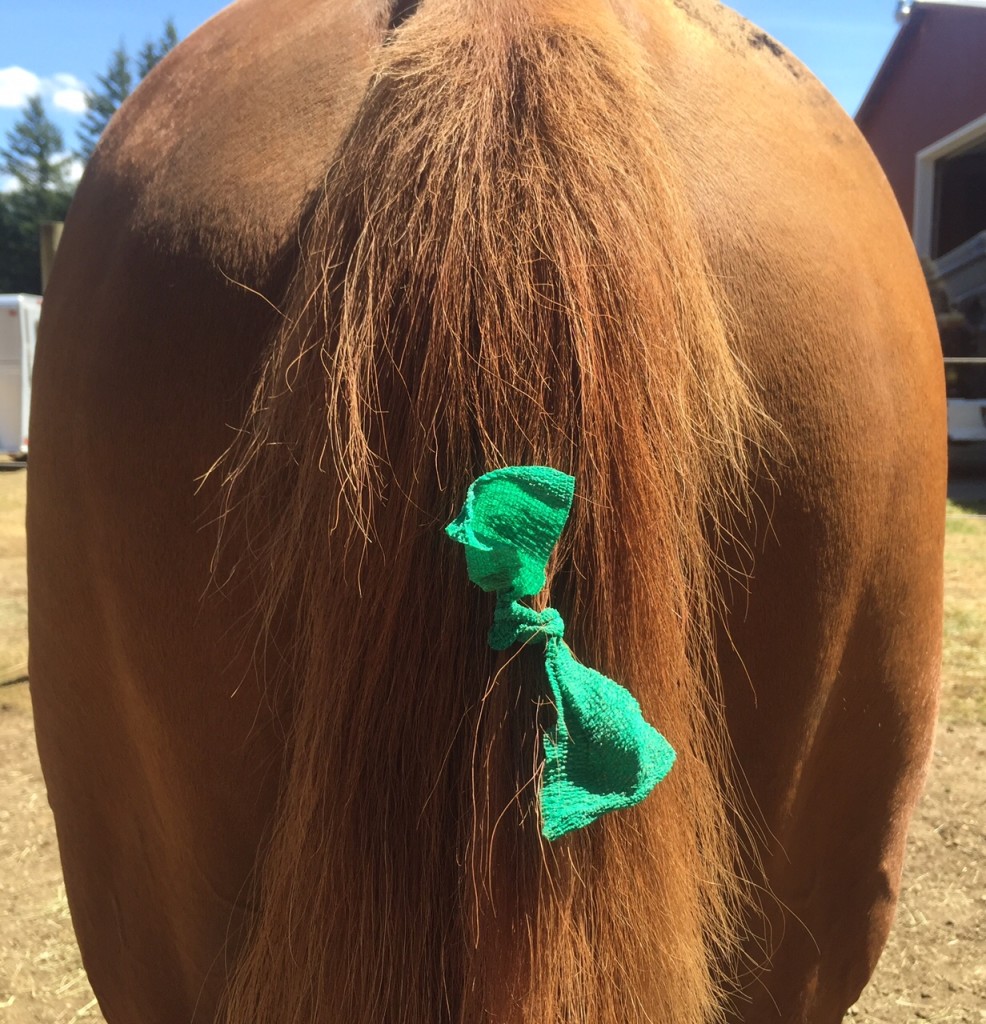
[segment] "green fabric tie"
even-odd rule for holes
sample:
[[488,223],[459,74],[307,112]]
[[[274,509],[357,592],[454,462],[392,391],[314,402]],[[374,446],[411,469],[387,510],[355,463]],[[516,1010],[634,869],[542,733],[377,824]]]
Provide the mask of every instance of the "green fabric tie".
[[564,621],[553,607],[539,612],[519,602],[545,588],[547,563],[567,521],[574,494],[574,478],[549,467],[527,466],[506,468],[482,475],[470,486],[460,515],[445,528],[449,537],[464,545],[469,579],[484,590],[498,595],[489,644],[495,651],[535,640],[544,642],[546,672],[557,715],[555,728],[543,736],[545,764],[540,798],[543,835],[550,841],[586,826],[604,814],[634,805],[644,799],[669,771],[676,756],[670,745],[643,717],[638,702],[623,686],[577,661],[564,640]]

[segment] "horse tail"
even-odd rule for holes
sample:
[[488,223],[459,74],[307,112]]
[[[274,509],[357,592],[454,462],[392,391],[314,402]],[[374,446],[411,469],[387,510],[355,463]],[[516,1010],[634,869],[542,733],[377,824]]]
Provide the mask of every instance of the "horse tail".
[[[285,652],[272,697],[288,726],[281,803],[258,863],[257,915],[232,973],[226,1020],[267,1024],[301,1021],[610,1024],[663,1020],[693,1024],[718,1018],[735,949],[742,892],[712,645],[718,537],[745,489],[745,461],[760,415],[728,342],[727,319],[683,194],[662,73],[610,3],[426,0],[386,33],[364,96],[310,210],[281,330],[271,344],[246,427],[225,466],[228,508],[248,524],[249,552],[262,587],[265,650]],[[497,655],[486,646],[492,602],[467,582],[461,551],[442,534],[472,478],[510,464],[548,464],[576,476],[573,518],[548,576],[578,656],[630,689],[679,753],[675,769],[644,803],[549,845],[540,838],[536,799],[543,664],[532,650]]]

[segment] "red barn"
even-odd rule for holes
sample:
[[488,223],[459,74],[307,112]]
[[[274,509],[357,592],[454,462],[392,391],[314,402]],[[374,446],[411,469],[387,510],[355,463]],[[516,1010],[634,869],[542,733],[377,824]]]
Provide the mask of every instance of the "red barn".
[[986,228],[986,0],[916,0],[899,6],[900,30],[859,109],[856,120],[882,164],[912,229],[920,255],[938,257]]
[[967,362],[986,356],[986,0],[906,0],[898,5],[899,31],[856,115],[856,122],[880,160],[911,229],[919,255],[929,259],[957,312],[939,317],[946,357],[962,356],[967,364],[949,363],[948,372],[950,398],[969,401],[950,401],[949,431],[953,439],[986,439],[986,366]]

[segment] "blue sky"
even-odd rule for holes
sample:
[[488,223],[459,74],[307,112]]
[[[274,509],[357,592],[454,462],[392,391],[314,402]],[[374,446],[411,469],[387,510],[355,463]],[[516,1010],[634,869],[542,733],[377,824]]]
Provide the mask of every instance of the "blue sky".
[[[27,95],[40,90],[49,112],[63,132],[67,148],[73,148],[82,105],[82,89],[104,70],[111,52],[121,41],[134,53],[147,38],[158,37],[166,17],[172,16],[182,38],[226,5],[220,0],[78,0],[12,0],[4,4],[3,29],[0,33],[0,146],[14,122]],[[815,73],[849,112],[854,113],[896,33],[895,0],[739,0],[735,9],[782,42]]]

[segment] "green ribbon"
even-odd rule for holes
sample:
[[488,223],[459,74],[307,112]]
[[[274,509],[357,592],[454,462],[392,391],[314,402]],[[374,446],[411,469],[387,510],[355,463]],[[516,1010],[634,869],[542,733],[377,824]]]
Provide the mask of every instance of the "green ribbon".
[[525,466],[500,469],[479,477],[470,487],[460,514],[445,530],[452,539],[464,545],[469,579],[485,591],[498,594],[489,643],[494,650],[504,650],[516,643],[544,642],[546,674],[557,715],[555,727],[543,735],[544,769],[540,798],[543,835],[550,841],[588,825],[606,813],[632,806],[644,799],[669,771],[676,756],[668,741],[644,719],[637,700],[621,685],[577,661],[564,639],[564,622],[556,609],[550,607],[539,612],[520,602],[545,588],[547,563],[566,523],[574,495],[574,478],[549,467]]

